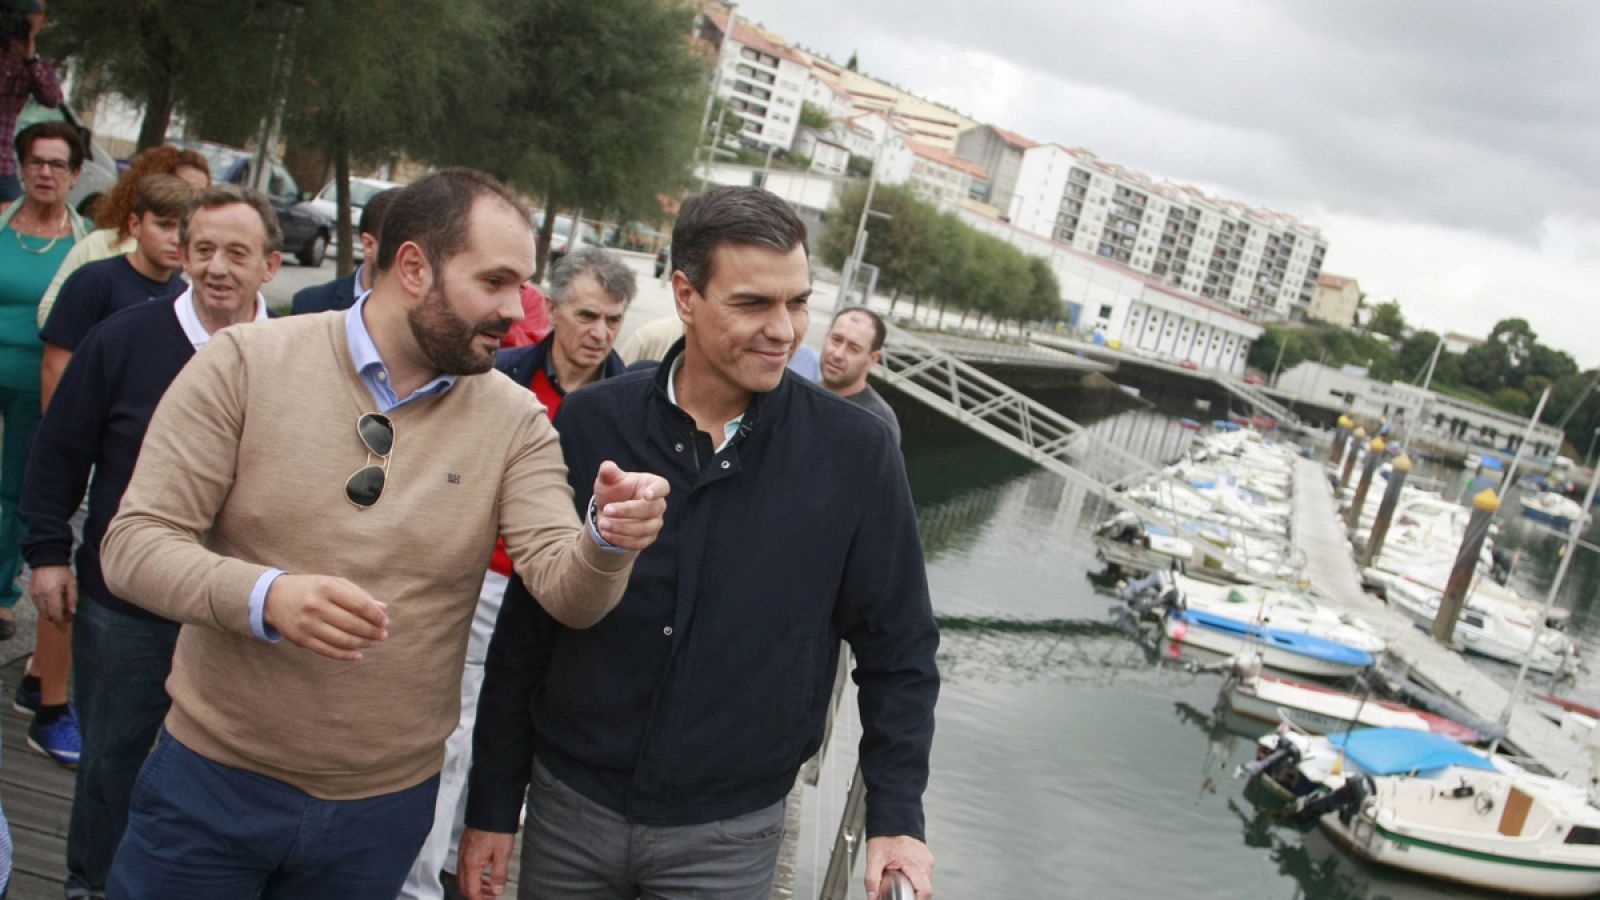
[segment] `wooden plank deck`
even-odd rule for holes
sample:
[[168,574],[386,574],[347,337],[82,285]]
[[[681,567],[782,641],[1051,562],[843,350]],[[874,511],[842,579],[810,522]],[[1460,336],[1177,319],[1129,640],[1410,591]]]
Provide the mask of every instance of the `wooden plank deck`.
[[56,765],[26,746],[26,732],[31,718],[11,709],[11,694],[22,675],[25,660],[18,659],[0,669],[0,683],[3,687],[3,710],[0,715],[0,798],[9,824],[14,847],[13,873],[8,900],[59,900],[65,872],[65,844],[75,773]]
[[[0,668],[0,683],[3,687],[3,710],[0,714],[0,802],[9,821],[14,848],[13,873],[7,900],[60,900],[65,874],[65,845],[74,784],[74,773],[53,763],[26,746],[26,732],[30,719],[11,708],[11,692],[21,679],[25,659],[18,659]],[[521,845],[520,835],[514,846],[507,896],[515,896]]]
[[[1308,556],[1306,575],[1313,587],[1337,608],[1364,619],[1389,643],[1388,655],[1404,664],[1416,680],[1438,693],[1452,698],[1488,723],[1497,722],[1509,699],[1509,691],[1459,654],[1440,645],[1413,624],[1410,618],[1362,590],[1352,548],[1337,516],[1331,488],[1321,463],[1297,458],[1294,476],[1292,535],[1295,543]],[[1580,759],[1580,746],[1536,711],[1526,699],[1526,691],[1515,709],[1504,744],[1513,752],[1533,758],[1550,771],[1587,787],[1588,764]]]

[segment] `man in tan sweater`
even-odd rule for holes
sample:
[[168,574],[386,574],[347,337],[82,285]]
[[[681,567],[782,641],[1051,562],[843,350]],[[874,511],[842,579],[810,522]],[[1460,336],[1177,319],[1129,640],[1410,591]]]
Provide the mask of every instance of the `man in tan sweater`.
[[105,576],[112,592],[182,624],[168,686],[173,702],[162,736],[144,767],[108,887],[118,897],[393,898],[430,826],[444,741],[457,719],[459,676],[480,580],[498,533],[519,573],[557,621],[582,629],[604,617],[622,595],[636,553],[655,540],[665,509],[666,481],[654,475],[601,467],[586,525],[575,514],[557,437],[540,408],[509,380],[489,370],[501,336],[522,315],[518,287],[533,271],[534,243],[526,212],[503,187],[479,173],[453,170],[429,176],[401,191],[386,219],[375,288],[350,310],[224,330],[188,364],[156,409],[131,483],[101,549]]

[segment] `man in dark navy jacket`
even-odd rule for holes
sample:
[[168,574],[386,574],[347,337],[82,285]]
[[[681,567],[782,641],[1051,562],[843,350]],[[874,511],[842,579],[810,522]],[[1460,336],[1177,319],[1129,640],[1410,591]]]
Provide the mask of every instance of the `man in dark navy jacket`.
[[295,315],[328,311],[350,309],[360,296],[371,289],[374,275],[365,262],[376,259],[381,236],[383,214],[400,189],[392,188],[372,196],[363,208],[358,229],[364,260],[350,276],[304,288],[294,294],[291,303],[291,314]]
[[567,397],[556,421],[578,507],[591,504],[587,483],[603,459],[664,474],[673,490],[658,543],[641,554],[619,607],[595,626],[579,632],[556,625],[517,582],[509,589],[490,649],[477,724],[460,872],[467,897],[487,896],[503,882],[525,788],[527,813],[520,878],[525,896],[745,898],[767,896],[782,838],[785,800],[800,767],[820,746],[841,639],[854,651],[863,731],[859,754],[867,790],[867,890],[876,893],[885,870],[901,870],[924,898],[931,893],[932,856],[925,844],[923,808],[938,689],[937,644],[915,514],[899,448],[886,422],[785,370],[811,295],[804,226],[782,199],[756,188],[720,188],[685,201],[673,232],[673,291],[685,334],[657,368],[608,379]]
[[[109,593],[100,571],[100,543],[133,474],[146,430],[163,394],[197,349],[224,327],[266,319],[266,305],[258,290],[278,269],[281,232],[270,202],[257,192],[221,184],[200,192],[180,223],[181,255],[193,285],[176,298],[139,304],[115,313],[92,329],[72,357],[35,436],[20,508],[28,530],[23,549],[33,572],[29,593],[45,619],[73,619],[74,692],[82,722],[83,742],[67,841],[68,896],[104,896],[110,866],[126,825],[133,784],[170,704],[164,687],[179,626]],[[68,565],[74,547],[70,520],[88,487],[89,511],[76,557],[76,582]]]

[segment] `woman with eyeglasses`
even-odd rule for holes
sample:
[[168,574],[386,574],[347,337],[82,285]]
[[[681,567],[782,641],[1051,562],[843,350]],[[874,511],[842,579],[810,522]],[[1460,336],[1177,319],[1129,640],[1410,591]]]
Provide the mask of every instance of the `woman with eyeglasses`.
[[[32,125],[19,133],[14,141],[23,193],[0,213],[0,422],[4,422],[0,443],[0,639],[16,633],[12,609],[21,596],[16,581],[23,564],[20,543],[25,532],[18,511],[29,446],[40,416],[40,368],[43,350],[35,314],[43,293],[75,242],[88,233],[90,227],[66,202],[85,155],[77,129],[61,121]],[[75,718],[67,702],[67,680],[70,667],[70,630],[40,622],[33,656],[12,704],[36,715],[28,735],[28,744],[61,765],[75,766],[81,744]]]

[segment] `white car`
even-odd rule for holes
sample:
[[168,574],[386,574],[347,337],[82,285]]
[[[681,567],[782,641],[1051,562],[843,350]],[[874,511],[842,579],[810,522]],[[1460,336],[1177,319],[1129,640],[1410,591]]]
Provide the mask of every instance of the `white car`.
[[[350,177],[351,224],[352,230],[358,229],[363,208],[371,197],[388,189],[402,187],[397,183],[378,179]],[[331,221],[337,221],[337,185],[335,181],[331,181],[307,204],[324,215]],[[357,260],[362,257],[362,249],[358,240],[353,247],[354,255]]]

